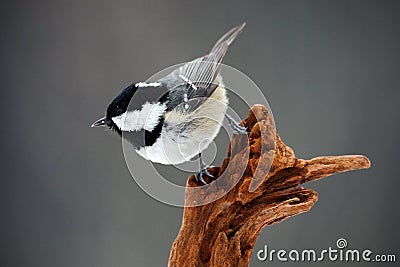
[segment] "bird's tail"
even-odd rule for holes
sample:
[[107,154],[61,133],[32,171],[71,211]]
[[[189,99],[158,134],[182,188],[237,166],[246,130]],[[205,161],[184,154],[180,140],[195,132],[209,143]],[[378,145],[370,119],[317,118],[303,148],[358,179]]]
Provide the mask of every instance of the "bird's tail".
[[226,44],[228,46],[233,42],[242,31],[246,24],[244,21],[242,24],[233,28],[223,35],[216,43],[211,50],[212,51],[220,47],[221,45],[225,45]]
[[[206,89],[210,95],[216,87],[210,87],[218,75],[221,69],[221,65],[230,45],[242,31],[246,24],[247,23],[243,23],[238,26],[233,28],[223,35],[216,43],[207,55],[204,56],[187,63],[175,71],[174,74],[184,76],[188,80],[195,84],[198,87]],[[209,90],[207,89],[212,88]]]

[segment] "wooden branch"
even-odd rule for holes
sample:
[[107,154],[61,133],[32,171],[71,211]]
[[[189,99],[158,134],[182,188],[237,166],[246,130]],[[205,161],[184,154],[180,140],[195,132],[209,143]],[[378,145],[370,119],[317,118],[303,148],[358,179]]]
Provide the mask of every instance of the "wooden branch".
[[[259,233],[264,227],[281,221],[291,216],[310,210],[318,198],[317,193],[312,190],[301,187],[303,183],[326,177],[335,173],[353,170],[370,168],[370,161],[364,156],[359,155],[339,156],[323,156],[309,160],[297,159],[292,149],[284,144],[276,133],[272,118],[264,106],[256,105],[251,109],[247,118],[242,122],[249,130],[249,135],[244,142],[240,135],[235,135],[232,139],[228,154],[221,167],[216,167],[210,171],[216,176],[227,175],[228,179],[234,179],[238,166],[245,164],[245,170],[236,184],[226,195],[208,204],[200,206],[185,207],[180,231],[172,246],[169,261],[169,267],[196,266],[249,266],[251,255]],[[207,187],[201,189],[201,194],[189,190],[198,186],[193,175],[188,180],[185,202],[190,204],[201,199],[206,199],[213,196],[213,192]],[[254,176],[256,171],[257,165],[266,170],[271,166],[269,172],[265,172],[255,189],[250,192],[249,187],[255,180]],[[218,179],[210,184],[218,183]]]

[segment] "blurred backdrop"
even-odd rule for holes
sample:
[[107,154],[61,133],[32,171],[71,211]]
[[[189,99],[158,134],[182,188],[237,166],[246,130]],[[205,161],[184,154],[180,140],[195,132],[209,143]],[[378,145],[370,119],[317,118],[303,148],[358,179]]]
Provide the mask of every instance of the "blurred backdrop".
[[[311,211],[267,228],[260,235],[255,252],[266,245],[274,249],[323,249],[334,245],[338,238],[345,237],[350,247],[363,249],[368,248],[378,253],[395,253],[399,257],[399,202],[397,197],[400,184],[397,168],[399,141],[400,24],[399,3],[395,1],[155,1],[148,0],[135,1],[2,1],[1,16],[1,111],[3,126],[1,133],[1,175],[0,266],[166,266],[171,245],[180,228],[182,209],[159,203],[145,194],[131,178],[124,161],[120,139],[108,131],[90,128],[90,124],[104,113],[106,105],[119,91],[131,82],[144,80],[161,69],[200,56],[208,50],[222,33],[243,21],[247,22],[246,29],[228,53],[225,62],[247,74],[262,88],[273,110],[278,131],[284,141],[295,150],[298,157],[309,158],[320,155],[365,154],[372,160],[372,169],[337,175],[305,185],[319,192],[319,200]],[[275,266],[283,263],[257,261],[254,252],[251,266]],[[325,262],[329,266],[341,266],[345,264]]]

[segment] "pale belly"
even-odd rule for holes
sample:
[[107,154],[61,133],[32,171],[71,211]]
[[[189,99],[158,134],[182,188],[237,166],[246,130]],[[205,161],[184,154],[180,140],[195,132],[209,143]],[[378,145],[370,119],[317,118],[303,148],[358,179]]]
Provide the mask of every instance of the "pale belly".
[[136,151],[143,157],[153,162],[169,165],[182,163],[188,161],[208,147],[209,145],[217,135],[221,127],[228,104],[228,100],[226,96],[226,92],[224,88],[219,86],[209,98],[191,115],[179,113],[173,110],[165,115],[165,122],[160,136],[154,144],[150,147],[143,147]]

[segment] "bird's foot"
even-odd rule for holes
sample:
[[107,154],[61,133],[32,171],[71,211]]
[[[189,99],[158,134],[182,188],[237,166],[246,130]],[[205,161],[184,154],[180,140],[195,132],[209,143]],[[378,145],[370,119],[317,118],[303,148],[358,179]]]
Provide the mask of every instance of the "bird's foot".
[[196,174],[196,179],[198,183],[203,183],[201,184],[205,185],[209,184],[205,181],[204,176],[205,175],[212,179],[215,179],[215,176],[210,173],[208,169],[213,167],[215,166],[207,166],[202,169]]
[[234,134],[248,134],[246,127],[240,126],[230,115],[226,114],[225,115],[225,116],[229,123],[232,130],[233,130]]

